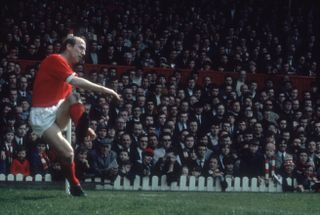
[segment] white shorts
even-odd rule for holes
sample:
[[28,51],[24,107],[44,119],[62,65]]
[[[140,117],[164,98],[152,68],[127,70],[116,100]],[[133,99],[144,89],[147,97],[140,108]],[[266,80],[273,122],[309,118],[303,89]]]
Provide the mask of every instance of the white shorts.
[[64,100],[60,100],[57,105],[52,106],[48,107],[32,107],[30,113],[29,119],[29,123],[32,128],[33,132],[37,134],[40,138],[46,130],[51,127],[56,120],[56,117],[58,109]]

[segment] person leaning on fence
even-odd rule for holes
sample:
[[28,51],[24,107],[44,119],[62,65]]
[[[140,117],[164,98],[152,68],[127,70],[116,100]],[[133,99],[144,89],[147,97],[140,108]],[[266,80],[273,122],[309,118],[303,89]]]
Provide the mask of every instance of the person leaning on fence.
[[147,148],[143,151],[142,156],[142,163],[138,162],[139,161],[134,162],[133,167],[133,172],[137,175],[143,177],[148,176],[152,176],[154,173],[154,168],[153,159],[154,153],[153,149],[149,148]]
[[62,171],[70,183],[70,193],[74,196],[85,196],[75,172],[74,155],[74,151],[72,147],[62,134],[63,129],[65,129],[71,117],[76,126],[77,141],[81,143],[87,134],[94,137],[95,133],[89,126],[88,117],[85,111],[85,108],[77,94],[72,93],[72,87],[108,94],[120,99],[119,95],[115,91],[105,87],[98,85],[80,77],[77,77],[71,66],[81,61],[85,55],[86,49],[86,42],[82,38],[70,35],[63,42],[61,54],[52,54],[46,57],[42,62],[36,75],[33,87],[33,91],[32,106],[29,121],[33,131],[44,138],[57,153],[61,163]]
[[4,134],[3,141],[0,145],[0,173],[8,174],[10,171],[10,167],[12,163],[14,157],[15,147],[13,142],[14,138],[14,130],[10,128],[9,128],[5,130]]
[[249,144],[249,146],[240,157],[240,167],[239,165],[240,176],[244,177],[245,176],[252,178],[252,177],[256,177],[263,176],[264,174],[264,159],[263,155],[259,152],[260,142],[259,140],[251,140]]
[[47,153],[47,148],[45,143],[40,139],[38,139],[36,145],[31,154],[30,159],[31,170],[33,175],[39,174],[43,175],[48,174],[51,166],[51,162],[49,157]]
[[119,165],[119,176],[124,177],[126,177],[133,185],[134,178],[135,180],[135,175],[133,171],[133,164],[131,160],[130,161],[129,153],[126,151],[124,150],[120,152],[117,160]]
[[280,184],[282,184],[282,188],[284,192],[292,192],[296,190],[296,187],[292,181],[291,185],[289,182],[288,184],[288,179],[296,180],[297,176],[295,168],[295,165],[292,159],[293,158],[291,158],[284,161],[283,164],[281,168],[278,172],[278,177],[280,180]]
[[297,191],[301,192],[308,191],[313,191],[320,192],[320,178],[316,173],[313,165],[308,165],[304,170],[303,174],[298,175],[297,178]]
[[224,172],[222,171],[220,166],[219,164],[218,157],[212,156],[209,160],[206,166],[206,168],[204,172],[204,176],[207,177],[211,177],[215,180],[220,180],[222,190],[223,190],[224,192],[228,185],[225,179],[226,179],[225,176]]
[[119,164],[118,166],[117,158],[117,154],[113,151],[111,149],[112,142],[108,141],[104,139],[105,140],[102,140],[96,144],[96,153],[94,157],[93,158],[93,170],[95,174],[95,175],[107,180],[111,180],[112,183],[116,178],[118,174]]
[[17,158],[13,159],[10,169],[10,173],[14,175],[21,174],[25,176],[29,176],[31,174],[30,167],[30,163],[26,158],[27,156],[25,147],[21,146],[16,150],[16,157]]
[[82,147],[81,147],[76,150],[75,160],[76,170],[76,176],[80,179],[78,180],[82,180],[82,181],[93,176],[94,174],[92,169],[91,164],[88,159],[88,151],[86,148]]
[[155,175],[156,175],[159,177],[163,176],[161,175],[165,175],[167,176],[166,180],[168,185],[169,185],[173,182],[178,182],[179,179],[181,175],[182,169],[182,167],[179,160],[177,155],[174,150],[168,150],[165,155],[165,156],[161,158],[155,163],[154,170]]

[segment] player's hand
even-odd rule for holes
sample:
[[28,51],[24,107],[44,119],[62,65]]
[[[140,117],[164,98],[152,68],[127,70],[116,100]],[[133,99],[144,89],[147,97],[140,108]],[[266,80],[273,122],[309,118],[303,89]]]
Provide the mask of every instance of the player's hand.
[[121,99],[120,95],[116,92],[113,90],[112,89],[112,94],[116,99],[120,101]]

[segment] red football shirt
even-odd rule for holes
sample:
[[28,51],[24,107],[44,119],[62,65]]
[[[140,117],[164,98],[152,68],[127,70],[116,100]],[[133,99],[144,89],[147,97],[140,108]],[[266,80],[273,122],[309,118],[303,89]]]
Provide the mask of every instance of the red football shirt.
[[67,82],[66,80],[69,76],[73,74],[74,72],[68,63],[65,58],[58,54],[52,54],[44,59],[40,66],[35,79],[33,87],[32,104],[33,107],[47,107],[55,105],[62,99],[65,99],[72,91],[72,85]]
[[12,162],[10,171],[11,174],[15,175],[19,173],[23,174],[25,176],[29,176],[30,174],[30,164],[28,160],[25,160],[22,162],[16,159],[15,158]]

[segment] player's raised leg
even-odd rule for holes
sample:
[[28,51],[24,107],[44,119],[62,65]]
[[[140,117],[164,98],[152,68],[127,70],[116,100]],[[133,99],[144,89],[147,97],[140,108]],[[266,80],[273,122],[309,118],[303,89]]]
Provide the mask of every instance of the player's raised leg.
[[57,117],[56,122],[60,129],[65,129],[70,119],[71,118],[74,123],[76,127],[76,139],[78,144],[82,144],[84,141],[85,137],[90,136],[93,140],[96,136],[95,132],[91,129],[89,127],[89,115],[86,113],[85,108],[80,99],[80,97],[77,93],[73,93],[62,103],[57,112]]

